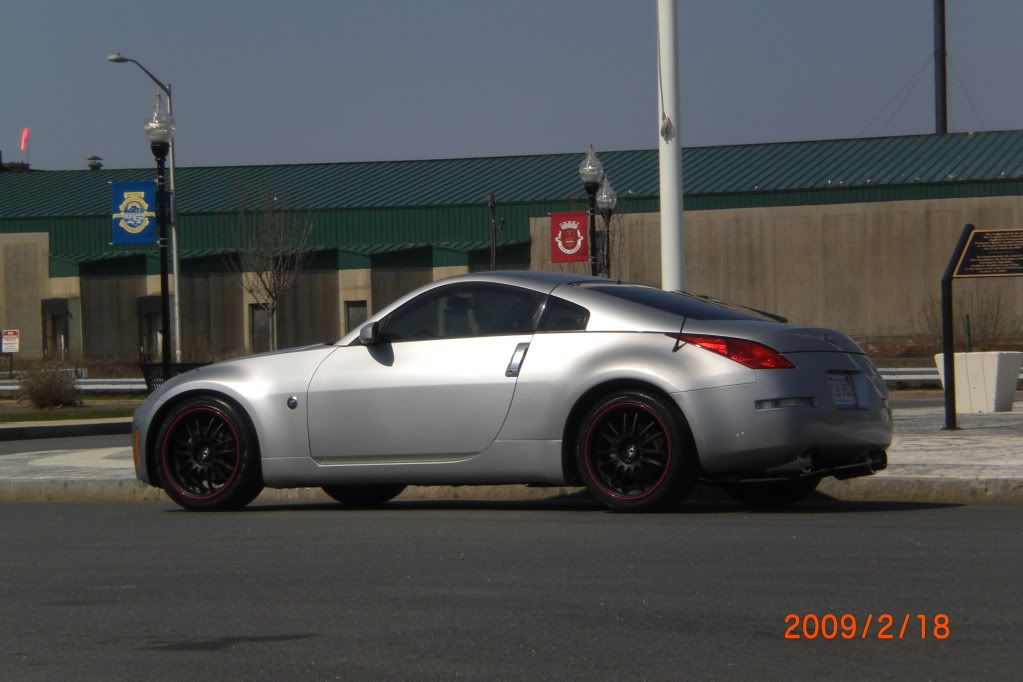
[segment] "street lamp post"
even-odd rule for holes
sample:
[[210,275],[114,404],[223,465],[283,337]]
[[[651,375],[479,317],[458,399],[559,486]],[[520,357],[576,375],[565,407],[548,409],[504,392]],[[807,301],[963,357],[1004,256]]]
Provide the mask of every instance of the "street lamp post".
[[603,166],[594,152],[592,144],[590,144],[585,157],[579,166],[579,174],[589,199],[588,224],[588,233],[590,252],[591,274],[597,276],[600,272],[599,251],[596,247],[596,228],[595,224],[596,206],[596,197],[603,171]]
[[158,94],[152,118],[146,122],[144,129],[157,165],[157,218],[159,231],[161,303],[161,338],[162,380],[167,381],[171,375],[171,360],[170,337],[168,326],[170,315],[168,280],[167,220],[168,208],[165,174],[165,164],[173,138],[174,128],[173,118],[162,110]]
[[[178,250],[177,227],[174,141],[172,137],[168,153],[169,165],[170,223],[173,272],[172,276],[175,294],[173,304],[173,328],[174,350],[176,362],[180,363],[182,358],[180,318],[180,300],[181,290],[179,284],[179,277],[180,267]],[[139,67],[167,96],[167,115],[173,117],[171,84],[162,82],[139,62],[132,58],[124,56],[119,53],[108,55],[107,60],[113,63],[132,63]]]
[[617,196],[611,185],[605,172],[595,199],[596,206],[603,218],[604,226],[604,234],[603,265],[605,274],[610,277],[611,271],[611,221],[617,201]]

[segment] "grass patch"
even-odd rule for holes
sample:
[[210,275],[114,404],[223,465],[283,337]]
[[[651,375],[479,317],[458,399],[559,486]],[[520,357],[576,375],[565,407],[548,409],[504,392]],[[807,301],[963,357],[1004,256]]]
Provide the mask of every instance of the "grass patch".
[[26,421],[51,421],[131,417],[142,400],[108,399],[95,400],[90,397],[86,403],[80,406],[49,409],[38,409],[26,404],[20,404],[13,400],[0,400],[0,423],[6,423]]

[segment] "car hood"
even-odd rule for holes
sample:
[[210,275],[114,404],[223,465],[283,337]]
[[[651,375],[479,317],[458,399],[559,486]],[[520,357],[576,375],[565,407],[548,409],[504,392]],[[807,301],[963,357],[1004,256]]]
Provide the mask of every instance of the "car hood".
[[[251,355],[206,365],[184,372],[161,384],[149,398],[157,400],[183,383],[202,382],[219,382],[234,383],[245,382],[255,378],[271,381],[277,386],[286,386],[290,389],[303,390],[313,370],[325,356],[337,348],[333,344],[320,343],[307,346],[290,348]],[[281,356],[294,355],[293,361]]]

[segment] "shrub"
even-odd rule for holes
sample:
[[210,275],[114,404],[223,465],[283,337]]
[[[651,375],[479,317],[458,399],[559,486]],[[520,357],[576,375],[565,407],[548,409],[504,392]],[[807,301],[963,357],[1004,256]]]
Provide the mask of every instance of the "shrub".
[[80,393],[73,374],[69,371],[55,366],[51,366],[28,371],[22,375],[19,382],[18,401],[29,401],[33,406],[39,409],[69,406],[76,406],[81,404]]

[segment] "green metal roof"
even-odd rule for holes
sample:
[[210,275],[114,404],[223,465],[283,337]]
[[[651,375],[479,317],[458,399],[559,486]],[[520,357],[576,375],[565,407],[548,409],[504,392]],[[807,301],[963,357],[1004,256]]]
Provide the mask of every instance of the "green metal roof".
[[[858,191],[845,200],[916,198],[912,188],[931,187],[919,197],[972,194],[963,186],[983,182],[983,193],[1015,193],[1023,177],[1023,131],[993,132],[850,139],[688,148],[683,150],[683,176],[687,208],[807,203],[844,200],[834,192]],[[258,206],[269,191],[278,197],[281,208],[309,210],[378,209],[481,205],[487,192],[494,192],[500,204],[581,201],[586,199],[576,171],[582,153],[527,156],[380,162],[211,167],[181,167],[177,168],[178,211],[182,214],[234,213],[243,205]],[[103,216],[110,212],[108,182],[153,178],[154,169],[106,169],[100,170],[0,172],[0,218]],[[631,191],[633,199],[659,196],[657,150],[597,151],[619,196]],[[905,188],[909,194],[892,193],[892,188]]]

